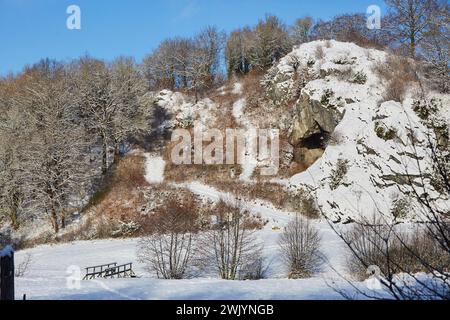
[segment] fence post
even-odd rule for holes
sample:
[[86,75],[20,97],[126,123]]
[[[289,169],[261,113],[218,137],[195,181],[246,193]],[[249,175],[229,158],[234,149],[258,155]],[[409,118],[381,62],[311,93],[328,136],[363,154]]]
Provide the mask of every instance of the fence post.
[[14,300],[14,252],[11,246],[7,246],[2,250],[0,252],[0,300]]

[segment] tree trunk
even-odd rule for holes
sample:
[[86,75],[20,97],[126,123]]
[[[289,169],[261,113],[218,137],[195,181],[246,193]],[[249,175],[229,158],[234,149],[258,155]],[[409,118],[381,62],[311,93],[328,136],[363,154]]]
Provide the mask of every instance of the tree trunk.
[[114,152],[114,158],[113,163],[115,164],[119,161],[120,157],[120,152],[119,143],[115,143]]
[[107,156],[107,152],[108,146],[106,140],[106,135],[104,134],[102,134],[102,174],[106,174],[108,169]]
[[66,214],[64,210],[61,214],[61,227],[63,230],[66,226]]
[[409,54],[411,58],[415,58],[416,44],[416,39],[414,31],[411,31],[410,36],[410,43]]
[[15,230],[17,230],[19,227],[18,216],[17,211],[16,209],[12,209],[10,215],[10,219],[12,228]]
[[52,205],[51,210],[51,220],[52,226],[56,234],[57,233],[59,232],[59,224],[58,222],[56,210],[55,211],[54,205]]

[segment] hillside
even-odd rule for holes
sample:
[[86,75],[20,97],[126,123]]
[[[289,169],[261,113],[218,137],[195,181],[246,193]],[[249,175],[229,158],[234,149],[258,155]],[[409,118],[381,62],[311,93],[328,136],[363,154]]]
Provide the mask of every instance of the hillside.
[[[448,145],[449,96],[422,89],[421,74],[412,74],[405,63],[419,63],[380,50],[363,48],[351,43],[320,39],[297,46],[264,74],[253,73],[237,78],[199,98],[189,94],[165,89],[146,93],[144,99],[153,120],[150,133],[144,138],[138,137],[120,157],[116,155],[111,170],[95,193],[78,200],[84,204],[67,216],[67,225],[55,235],[51,227],[36,219],[19,228],[12,237],[32,247],[18,252],[19,263],[31,254],[31,263],[26,273],[18,279],[18,297],[24,293],[31,299],[160,299],[283,299],[335,299],[341,296],[329,287],[331,282],[357,298],[365,298],[356,288],[384,298],[388,293],[356,277],[348,267],[349,251],[340,234],[374,217],[408,232],[415,230],[415,223],[426,221],[419,199],[426,197],[437,211],[449,212],[450,198],[439,187],[432,149]],[[215,229],[223,217],[221,210],[233,212],[233,206],[247,213],[246,225],[262,246],[261,253],[267,266],[263,280],[220,281],[215,271],[201,269],[195,278],[179,280],[181,284],[158,278],[138,256],[139,240],[151,235],[160,235],[160,227],[168,223],[168,231],[177,224],[163,219],[173,211],[192,214],[195,222],[194,235],[201,235]],[[175,164],[173,150],[178,140],[172,136],[179,131],[195,136],[196,128],[215,130],[224,136],[227,129],[243,129],[245,145],[250,145],[259,129],[270,129],[268,136],[279,138],[279,163],[273,175],[263,173],[274,164],[253,149],[239,149],[233,158],[241,156],[243,163],[193,164]],[[292,275],[279,251],[280,237],[297,215],[309,222],[321,240],[316,254],[321,260],[320,267],[312,268],[302,279],[288,280]],[[82,282],[81,291],[73,292],[64,287],[66,271],[112,261],[133,262],[139,279],[110,279]],[[197,147],[189,145],[181,150],[190,159]]]

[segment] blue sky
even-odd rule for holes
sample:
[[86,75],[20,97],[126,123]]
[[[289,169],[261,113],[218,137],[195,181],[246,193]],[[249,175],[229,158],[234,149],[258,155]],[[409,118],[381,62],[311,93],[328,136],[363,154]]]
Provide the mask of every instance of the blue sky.
[[[109,60],[121,55],[134,56],[138,62],[165,38],[175,36],[191,36],[207,25],[214,25],[228,32],[238,27],[254,24],[267,13],[275,14],[287,23],[292,23],[296,18],[307,15],[317,18],[327,19],[340,13],[365,12],[368,5],[377,4],[384,10],[383,0],[108,0],[0,0],[0,75],[20,71],[24,65],[33,63],[45,57],[63,60],[74,58],[87,53],[95,57]],[[67,30],[66,21],[69,16],[66,12],[67,7],[74,4],[81,8],[81,30]]]

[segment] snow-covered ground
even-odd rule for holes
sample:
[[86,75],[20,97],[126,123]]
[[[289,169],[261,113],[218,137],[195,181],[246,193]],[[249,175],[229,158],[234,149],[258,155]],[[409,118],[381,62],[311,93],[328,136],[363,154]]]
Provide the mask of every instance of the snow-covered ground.
[[158,156],[153,156],[147,153],[145,155],[146,159],[145,172],[145,178],[147,182],[152,183],[158,183],[163,182],[164,178],[164,174],[165,162],[162,157]]
[[[232,113],[238,123],[242,125],[246,131],[246,145],[250,145],[256,140],[257,136],[256,128],[251,122],[244,114],[244,110],[246,105],[245,99],[238,99],[233,105]],[[244,148],[243,155],[241,155],[242,163],[242,172],[239,179],[243,181],[250,181],[253,173],[258,163],[257,158],[256,149],[250,148]],[[238,87],[240,91],[241,85],[236,84],[235,91]]]
[[[280,232],[272,227],[282,228],[289,221],[291,213],[282,211],[261,200],[245,204],[251,212],[259,214],[270,222],[256,234],[264,244],[264,253],[269,265],[268,274],[269,279],[249,281],[225,281],[216,277],[179,280],[161,280],[152,278],[146,271],[144,265],[137,260],[136,252],[138,239],[115,239],[91,241],[79,241],[66,244],[41,246],[17,252],[16,256],[17,264],[21,263],[27,256],[31,256],[31,263],[24,277],[16,278],[16,293],[18,300],[25,293],[28,299],[338,299],[343,298],[332,287],[336,286],[349,289],[349,285],[338,277],[334,270],[344,273],[345,251],[341,242],[325,221],[314,221],[315,226],[319,229],[323,242],[322,252],[324,256],[323,268],[313,278],[294,280],[286,279],[286,271],[283,266],[278,249],[278,239]],[[133,269],[139,278],[119,279],[81,280],[85,267],[111,262],[124,263],[133,262]],[[176,186],[188,188],[193,192],[213,201],[224,199],[228,201],[240,201],[229,194],[223,193],[209,186],[196,182]],[[146,167],[146,176],[149,181],[160,181],[159,177],[163,176],[164,165],[157,157],[147,156]]]
[[[28,299],[339,299],[343,298],[333,289],[334,285],[341,289],[351,290],[348,284],[339,277],[330,266],[339,268],[343,261],[342,244],[325,222],[317,222],[324,244],[322,251],[326,257],[323,270],[312,278],[293,280],[287,279],[280,260],[277,243],[279,232],[271,230],[270,225],[258,232],[258,236],[264,243],[264,249],[269,267],[268,275],[270,279],[247,281],[229,281],[211,277],[180,280],[163,280],[152,278],[145,270],[145,266],[137,260],[136,251],[138,239],[113,239],[93,241],[79,241],[67,244],[42,246],[17,252],[15,260],[19,263],[31,255],[30,267],[24,277],[16,278],[16,296],[19,300],[25,293]],[[139,278],[117,279],[79,280],[84,274],[85,267],[112,262],[123,263],[133,262],[133,269]],[[282,217],[276,222],[280,224],[286,219]]]
[[[330,287],[333,278],[320,275],[311,279],[296,280],[282,279],[278,278],[252,281],[228,281],[215,278],[200,278],[181,280],[162,280],[150,278],[143,265],[136,261],[136,239],[130,240],[121,240],[112,239],[97,241],[84,241],[52,246],[47,245],[27,250],[17,252],[16,257],[17,263],[25,258],[27,254],[31,254],[32,263],[25,277],[16,278],[16,296],[19,300],[23,294],[27,294],[27,299],[338,299],[342,297]],[[133,261],[133,269],[140,278],[116,279],[86,280],[78,281],[80,273],[84,275],[84,268],[92,265],[108,263],[109,262],[125,263]],[[346,286],[342,281],[341,287]]]

